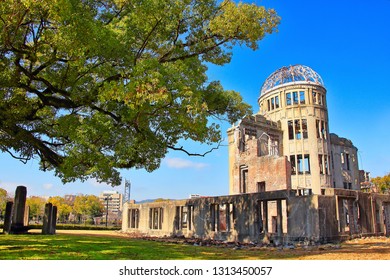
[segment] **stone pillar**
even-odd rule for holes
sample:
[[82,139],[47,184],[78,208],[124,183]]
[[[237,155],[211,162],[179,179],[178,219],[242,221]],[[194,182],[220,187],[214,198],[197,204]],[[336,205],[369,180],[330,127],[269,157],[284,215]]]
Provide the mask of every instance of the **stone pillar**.
[[383,204],[384,208],[384,212],[385,218],[384,217],[385,223],[385,231],[386,237],[390,237],[390,203],[385,203]]
[[350,235],[354,235],[359,233],[358,227],[357,224],[358,224],[357,219],[356,207],[354,203],[354,200],[350,199],[348,199],[347,202],[349,218],[349,221]]
[[263,215],[262,212],[262,201],[259,200],[258,203],[258,213],[259,229],[259,233],[262,233],[264,229]]
[[10,202],[10,201],[6,203],[6,206],[4,219],[3,232],[4,234],[8,234],[11,233],[12,214],[13,206],[13,202]]
[[216,219],[215,217],[216,223],[216,231],[219,232],[220,230],[220,208],[219,204],[216,204],[215,215]]
[[24,219],[24,223],[23,223],[25,227],[26,225],[26,228],[29,224],[29,213],[30,209],[29,206],[27,206],[25,208]]
[[43,220],[42,234],[54,234],[56,233],[57,207],[52,205],[51,203],[47,203],[45,206],[45,210]]
[[264,233],[268,233],[268,201],[263,201],[263,223]]
[[52,234],[49,232],[51,232],[50,230],[52,222],[51,218],[52,218],[53,205],[51,203],[47,203],[45,206],[45,210],[43,218],[43,221],[42,234]]
[[277,201],[277,234],[280,238],[283,234],[283,224],[282,214],[283,216],[282,209],[282,201],[283,200],[279,199]]
[[55,234],[56,232],[56,226],[57,210],[57,206],[53,206],[52,208],[51,219],[50,230],[50,234]]
[[346,220],[344,206],[344,200],[339,197],[337,197],[338,212],[339,224],[339,232],[341,233],[345,233]]
[[25,233],[29,230],[28,229],[24,224],[24,220],[26,201],[27,192],[27,188],[23,186],[18,186],[15,192],[14,207],[12,218],[11,232],[14,233]]

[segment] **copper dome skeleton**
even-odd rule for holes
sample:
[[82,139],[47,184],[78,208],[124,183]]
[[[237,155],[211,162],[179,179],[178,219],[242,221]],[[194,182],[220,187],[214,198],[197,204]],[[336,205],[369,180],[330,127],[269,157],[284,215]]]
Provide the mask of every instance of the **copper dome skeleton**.
[[270,75],[265,81],[261,89],[260,95],[263,95],[270,90],[282,85],[285,85],[289,83],[303,82],[308,83],[313,83],[325,87],[321,76],[308,66],[300,65],[294,65],[292,66],[285,66],[277,70]]

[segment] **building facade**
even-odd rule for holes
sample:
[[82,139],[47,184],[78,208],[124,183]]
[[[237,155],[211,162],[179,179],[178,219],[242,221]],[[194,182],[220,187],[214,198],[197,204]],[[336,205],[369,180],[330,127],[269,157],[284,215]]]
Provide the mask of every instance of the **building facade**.
[[[245,118],[228,130],[229,148],[229,164],[230,194],[235,194],[263,190],[275,190],[275,185],[279,186],[279,189],[293,189],[320,194],[327,188],[337,188],[359,190],[360,186],[357,150],[350,140],[329,133],[329,122],[327,106],[326,89],[320,75],[310,68],[302,65],[296,65],[280,68],[269,76],[263,84],[258,101],[260,109],[257,114]],[[258,164],[268,160],[268,167],[274,166],[273,172],[267,172]],[[281,157],[285,157],[286,165],[277,165]],[[280,176],[284,177],[285,185],[278,182]],[[251,178],[249,187],[247,177]],[[262,181],[256,180],[258,176]],[[270,129],[270,123],[274,130]]]
[[357,149],[350,140],[329,132],[329,123],[327,106],[326,89],[320,75],[307,66],[296,65],[281,68],[270,75],[263,84],[258,101],[260,108],[258,113],[244,118],[228,130],[229,174],[229,195],[214,197],[195,197],[187,199],[138,204],[133,201],[124,204],[122,230],[135,235],[158,236],[179,236],[230,241],[259,242],[266,240],[277,243],[307,240],[317,242],[326,242],[368,235],[383,235],[390,236],[390,195],[360,192],[362,173],[359,169],[357,153]]
[[120,193],[116,191],[104,191],[99,195],[99,199],[103,204],[106,212],[108,208],[108,213],[117,215],[121,213],[122,211],[123,199],[123,195]]

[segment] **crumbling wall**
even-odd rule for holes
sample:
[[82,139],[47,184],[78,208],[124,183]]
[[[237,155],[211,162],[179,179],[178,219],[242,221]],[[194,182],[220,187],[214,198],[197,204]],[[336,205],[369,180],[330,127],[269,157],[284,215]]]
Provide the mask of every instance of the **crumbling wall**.
[[337,216],[336,197],[332,196],[324,196],[320,195],[318,198],[318,207],[319,229],[320,242],[330,242],[338,239],[338,225]]
[[324,191],[325,195],[315,195],[303,193],[295,190],[284,190],[214,197],[206,197],[184,200],[172,200],[141,204],[125,203],[124,208],[122,230],[139,235],[156,236],[181,236],[195,238],[229,241],[250,242],[262,242],[266,240],[276,243],[302,241],[327,242],[366,235],[390,235],[390,195],[365,194],[357,191],[332,189]]
[[306,240],[318,242],[320,239],[319,216],[318,211],[318,195],[312,195],[308,196],[302,196],[292,197],[289,199],[288,210],[288,236],[290,241],[301,241]]

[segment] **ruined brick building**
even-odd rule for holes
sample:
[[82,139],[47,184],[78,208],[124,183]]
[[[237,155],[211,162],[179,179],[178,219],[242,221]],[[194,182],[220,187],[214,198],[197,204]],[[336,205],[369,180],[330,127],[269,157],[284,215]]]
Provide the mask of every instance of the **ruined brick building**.
[[228,130],[229,152],[229,196],[199,198],[143,204],[128,203],[124,206],[122,230],[146,235],[161,236],[182,235],[188,237],[208,238],[232,241],[261,241],[265,238],[285,242],[304,240],[323,242],[364,235],[390,235],[390,196],[360,192],[360,185],[357,149],[350,140],[338,136],[329,132],[329,126],[325,87],[320,75],[307,66],[297,65],[281,68],[270,75],[263,84],[258,101],[260,107],[259,112],[251,116],[247,116]]
[[229,143],[230,185],[230,194],[288,189],[302,190],[304,192],[311,191],[315,194],[321,194],[321,190],[328,188],[339,188],[355,190],[360,189],[357,150],[350,140],[329,133],[326,94],[326,90],[320,76],[310,68],[302,65],[281,68],[270,75],[264,83],[258,100],[260,109],[257,114],[245,118],[228,131]]

